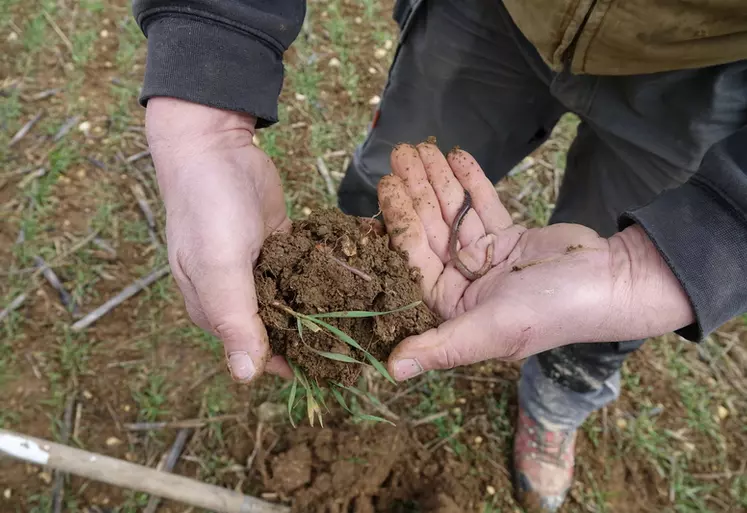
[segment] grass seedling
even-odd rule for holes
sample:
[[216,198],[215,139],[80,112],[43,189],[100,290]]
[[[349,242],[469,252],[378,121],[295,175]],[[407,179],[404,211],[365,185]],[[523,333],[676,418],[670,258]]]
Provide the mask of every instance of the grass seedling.
[[[323,320],[327,318],[367,318],[393,314],[414,308],[421,304],[421,301],[414,302],[399,308],[384,312],[362,311],[346,311],[311,314],[304,314],[297,312],[275,300],[271,305],[286,312],[295,318],[298,333],[301,340],[308,349],[325,358],[339,362],[364,365],[365,363],[345,354],[318,350],[306,344],[303,337],[304,327],[315,333],[325,331],[351,347],[363,353],[366,360],[385,378],[392,383],[397,384],[382,363],[345,332]],[[303,371],[290,361],[289,363],[294,373],[294,377],[288,402],[288,413],[291,420],[291,424],[295,427],[292,416],[299,384],[305,391],[308,418],[311,425],[315,424],[313,419],[318,418],[322,427],[322,406],[328,410],[324,401],[324,394],[318,383],[309,379]],[[329,385],[333,395],[339,404],[357,419],[361,420],[391,422],[380,417],[353,412],[347,405],[339,389],[352,390],[340,384],[330,382]]]

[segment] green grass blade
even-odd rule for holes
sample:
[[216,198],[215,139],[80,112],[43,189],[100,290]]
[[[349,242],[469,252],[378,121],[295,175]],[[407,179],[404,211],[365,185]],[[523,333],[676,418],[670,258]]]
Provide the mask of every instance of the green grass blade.
[[422,303],[422,301],[417,301],[393,310],[382,312],[360,311],[347,311],[312,314],[305,316],[313,319],[328,318],[364,318],[387,315],[407,310],[416,307]]
[[344,342],[359,350],[363,351],[366,357],[375,369],[383,376],[392,383],[396,385],[397,383],[391,376],[383,365],[372,355],[364,349],[351,337],[344,332],[333,326],[325,322],[318,319],[315,319],[314,321],[332,333]]
[[303,324],[300,317],[296,317],[297,330],[300,338],[303,342]]
[[328,359],[337,361],[341,362],[350,363],[363,364],[363,362],[357,360],[349,356],[343,354],[332,352],[322,351],[309,347],[312,351]]
[[319,332],[321,328],[312,320],[304,317],[297,317],[302,325],[306,326],[309,329],[314,333]]
[[382,363],[377,360],[374,356],[367,352],[365,352],[365,356],[376,370],[384,377],[393,384],[397,385],[397,383],[391,376],[386,369]]
[[332,325],[318,319],[314,319],[314,322],[318,324],[332,333],[336,336],[342,341],[353,347],[362,351],[366,352],[354,339],[344,332]]
[[393,426],[396,426],[393,422],[387,419],[380,417],[372,415],[366,414],[356,414],[355,418],[367,421],[380,422],[382,422],[387,423]]
[[339,404],[347,411],[351,413],[353,413],[352,412],[349,407],[348,407],[344,398],[338,389],[333,386],[331,389],[333,395]]
[[292,413],[296,395],[297,391],[297,384],[298,380],[294,375],[294,378],[291,387],[290,395],[288,401],[288,412],[291,424],[295,429],[296,427],[294,422]]
[[319,400],[319,403],[329,412],[329,408],[327,406],[325,401],[323,392],[321,388],[316,381],[312,383],[312,387],[315,393]]

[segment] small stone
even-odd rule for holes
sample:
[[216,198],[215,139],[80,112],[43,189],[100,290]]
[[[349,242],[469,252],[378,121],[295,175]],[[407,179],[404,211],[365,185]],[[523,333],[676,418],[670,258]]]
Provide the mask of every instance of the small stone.
[[112,68],[113,66],[113,64],[109,61],[105,61],[103,64],[105,68]]
[[495,495],[496,491],[494,487],[490,485],[489,484],[486,488],[486,490],[487,494],[491,496]]
[[3,497],[7,500],[9,500],[10,499],[12,495],[12,491],[10,488],[6,488],[3,493]]
[[356,17],[355,16],[354,21],[357,24],[361,24],[362,22],[362,18],[360,17]]
[[474,443],[477,445],[479,445],[483,442],[483,438],[480,436],[476,436],[474,439]]
[[108,30],[104,29],[100,31],[100,37],[105,38],[106,38],[110,35],[109,34]]
[[304,101],[306,100],[306,96],[300,93],[296,93],[295,95],[295,99],[298,101]]
[[373,106],[379,105],[381,101],[381,99],[377,94],[370,99],[368,103]]
[[105,26],[109,26],[111,22],[111,20],[107,18],[106,18],[102,20],[102,24]]
[[311,214],[312,210],[308,207],[303,207],[301,211],[304,216],[308,216]]
[[628,424],[627,425],[627,421],[623,418],[618,418],[616,422],[617,427],[621,430],[626,428]]
[[80,179],[82,179],[86,177],[87,173],[85,169],[81,168],[76,172],[76,176]]
[[132,462],[136,460],[136,455],[130,452],[126,452],[125,455],[125,459],[128,461]]
[[342,251],[346,256],[351,257],[357,254],[357,247],[355,242],[346,234],[341,237],[341,247]]
[[69,227],[71,224],[71,222],[67,219],[66,218],[63,222],[63,226],[65,227]]
[[122,445],[123,441],[115,437],[109,437],[105,442],[108,447],[112,447]]
[[7,37],[7,41],[9,42],[13,42],[17,40],[18,38],[18,34],[15,32],[11,31]]
[[328,63],[329,67],[335,68],[339,68],[341,65],[341,64],[340,60],[335,57],[332,57],[329,61]]
[[130,412],[131,410],[131,406],[127,404],[126,403],[123,407],[123,410],[126,412]]
[[369,67],[368,70],[369,74],[374,75],[375,75],[379,72],[373,67]]
[[82,394],[83,396],[86,400],[90,400],[93,398],[93,394],[89,391],[87,390],[83,390]]
[[39,479],[43,481],[46,484],[50,484],[52,481],[52,476],[49,472],[43,471],[38,474]]
[[393,47],[393,42],[390,40],[386,40],[384,44],[384,47],[387,51],[392,49]]
[[718,409],[718,416],[720,420],[722,420],[729,416],[729,410],[725,407],[719,404]]
[[461,397],[457,399],[457,403],[462,404],[466,404],[467,400],[466,398],[462,397]]
[[91,128],[91,123],[88,121],[84,121],[78,125],[78,130],[87,136],[88,136],[89,133]]
[[381,59],[385,57],[387,55],[387,51],[385,49],[381,48],[377,48],[374,53],[374,55],[377,59]]

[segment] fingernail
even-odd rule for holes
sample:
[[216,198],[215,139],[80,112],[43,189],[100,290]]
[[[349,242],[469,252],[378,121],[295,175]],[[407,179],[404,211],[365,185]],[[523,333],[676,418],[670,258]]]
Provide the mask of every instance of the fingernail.
[[247,381],[251,379],[255,373],[256,369],[254,364],[247,352],[241,351],[228,353],[228,366],[233,378],[239,381]]
[[396,361],[393,369],[395,374],[394,378],[399,381],[409,379],[422,373],[424,370],[417,360],[409,358]]

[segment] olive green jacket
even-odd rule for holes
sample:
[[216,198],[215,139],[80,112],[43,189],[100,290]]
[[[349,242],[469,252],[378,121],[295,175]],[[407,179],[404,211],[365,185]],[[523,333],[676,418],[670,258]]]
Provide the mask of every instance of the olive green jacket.
[[747,0],[502,0],[516,24],[537,49],[544,60],[556,71],[567,69],[576,74],[611,75],[639,74],[702,67],[747,59]]

